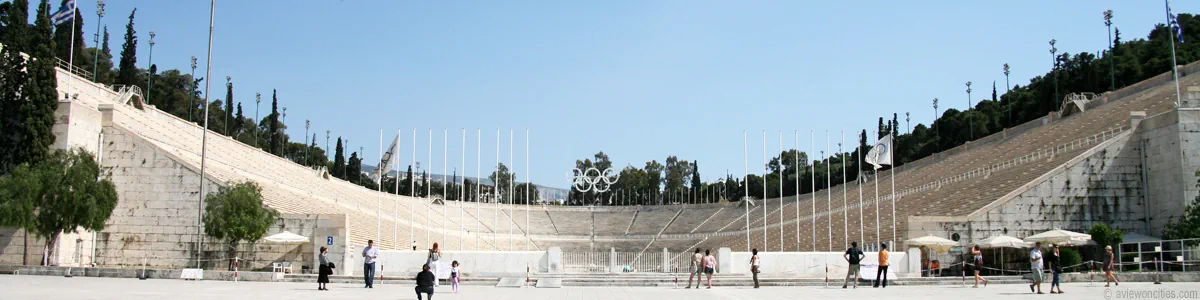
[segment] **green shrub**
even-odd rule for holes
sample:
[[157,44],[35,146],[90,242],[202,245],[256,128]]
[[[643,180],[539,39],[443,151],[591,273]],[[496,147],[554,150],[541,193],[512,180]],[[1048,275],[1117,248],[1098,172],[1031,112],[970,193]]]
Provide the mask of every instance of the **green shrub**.
[[1081,267],[1077,267],[1070,269],[1066,269],[1066,267],[1078,265],[1078,264],[1082,263],[1082,257],[1078,250],[1074,248],[1059,248],[1060,258],[1060,263],[1062,267],[1062,272],[1067,272],[1083,270],[1086,266],[1082,268]]

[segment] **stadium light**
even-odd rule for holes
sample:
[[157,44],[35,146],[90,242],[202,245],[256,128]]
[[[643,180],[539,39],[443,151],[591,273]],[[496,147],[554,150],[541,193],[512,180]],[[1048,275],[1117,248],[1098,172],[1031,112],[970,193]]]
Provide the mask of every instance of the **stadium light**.
[[[260,130],[257,125],[259,121],[259,109],[261,102],[261,93],[256,93],[256,98],[255,103],[256,101],[255,120],[256,124],[255,135],[255,139],[254,144],[256,148],[259,147],[259,142],[258,144]],[[327,149],[328,147],[328,135],[329,133],[327,129]]]
[[153,31],[149,31],[149,53],[147,70],[148,72],[147,85],[147,89],[146,94],[144,98],[146,98],[146,102],[150,102],[150,92],[152,87],[153,69],[152,57],[153,51],[153,46],[156,44],[154,39],[157,34]]
[[[191,78],[193,85],[193,90],[199,89],[195,80],[195,70],[197,67],[197,62],[198,60],[196,56],[191,56]],[[189,117],[188,119],[190,122],[195,120],[192,115],[192,111],[194,107],[194,102],[189,95]]]
[[1108,30],[1108,41],[1109,47],[1108,54],[1110,62],[1110,91],[1115,91],[1115,73],[1113,45],[1112,32],[1111,26],[1112,24],[1113,10],[1107,10],[1103,13],[1104,23]]
[[[940,126],[935,132],[935,152],[940,150]],[[939,101],[937,97],[935,97],[932,102],[932,105],[935,111],[934,120],[934,124],[938,118],[938,101]],[[930,126],[933,127],[933,125]]]
[[[1005,95],[1007,95],[1010,91],[1011,86],[1009,81],[1010,68],[1008,62],[1003,65],[1003,72],[1005,76],[1006,80],[1006,91]],[[1011,113],[1012,109],[1011,97],[1010,102],[1008,106],[1008,127],[1013,125]]]
[[[94,36],[94,44],[99,46],[100,42],[101,21],[105,13],[105,4],[103,0],[97,0],[97,28],[96,32]],[[92,81],[97,83],[98,69],[98,56],[101,51],[94,51],[94,57],[93,76]]]
[[969,130],[969,140],[967,141],[973,140],[973,118],[969,111],[971,110],[972,106],[971,94],[972,90],[970,87],[973,83],[969,80],[966,84],[966,91],[968,94],[968,105],[966,112],[968,116]]
[[1058,97],[1057,70],[1059,64],[1057,58],[1056,53],[1058,49],[1055,47],[1056,39],[1049,40],[1050,50],[1049,50],[1052,55],[1052,73],[1054,84],[1054,91],[1055,89],[1054,99],[1055,107],[1059,106],[1058,105]]

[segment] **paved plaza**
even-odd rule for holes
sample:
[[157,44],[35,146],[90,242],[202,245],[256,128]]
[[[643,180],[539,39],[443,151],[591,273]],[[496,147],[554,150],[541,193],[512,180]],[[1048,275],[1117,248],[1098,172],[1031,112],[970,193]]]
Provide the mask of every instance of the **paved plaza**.
[[[3,299],[171,299],[176,300],[199,299],[359,299],[415,299],[411,285],[377,285],[376,289],[365,289],[356,284],[331,284],[332,291],[317,291],[314,283],[230,282],[221,281],[141,280],[122,278],[69,278],[50,276],[0,276],[0,286],[5,287]],[[864,287],[849,289],[814,287],[765,287],[761,289],[721,287],[710,290],[689,290],[666,287],[568,287],[559,289],[503,288],[477,286],[465,286],[461,294],[448,294],[449,286],[442,286],[434,296],[438,299],[669,299],[910,299],[935,300],[1031,299],[1027,285],[1005,285],[993,285],[979,289],[957,286],[893,286],[883,290]],[[1169,283],[1158,285],[1147,283],[1128,283],[1112,289],[1105,289],[1102,284],[1077,283],[1064,285],[1067,294],[1037,296],[1052,299],[1200,299],[1200,283]]]

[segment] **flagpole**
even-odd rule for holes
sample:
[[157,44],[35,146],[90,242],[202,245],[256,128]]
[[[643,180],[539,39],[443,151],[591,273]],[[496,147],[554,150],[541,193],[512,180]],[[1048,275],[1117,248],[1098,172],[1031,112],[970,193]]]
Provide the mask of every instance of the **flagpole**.
[[447,216],[446,210],[448,194],[448,188],[451,183],[446,179],[449,172],[448,167],[448,128],[444,127],[443,138],[444,136],[443,151],[443,177],[442,184],[443,182],[442,199],[443,200],[442,207],[442,236],[441,243],[448,246],[446,222]]
[[[432,162],[432,128],[428,128],[427,153],[427,169],[431,170],[433,169]],[[428,176],[424,176],[422,181],[425,181],[426,192],[424,201],[431,199],[431,189],[432,183]],[[426,203],[425,207],[427,208],[426,219],[431,222],[433,221],[430,217],[432,213],[431,203]],[[431,230],[427,229],[426,232],[426,236],[427,240],[431,240],[432,235]],[[427,174],[431,172],[426,172]],[[432,224],[430,224],[432,228]]]
[[510,149],[509,165],[509,175],[508,204],[509,209],[508,213],[509,221],[508,220],[509,228],[509,251],[513,251],[513,238],[512,240],[515,220],[513,220],[513,200],[515,180],[515,176],[512,176],[513,154],[513,132],[510,127]]
[[[826,209],[827,217],[827,236],[828,234],[827,242],[829,251],[833,251],[832,244],[832,217],[831,204],[832,200],[831,195],[832,190],[831,181],[832,172],[831,171],[831,159],[828,157],[822,157],[822,159],[826,159],[827,173],[827,211]],[[830,152],[829,131],[826,131],[827,139],[827,152]]]
[[[76,9],[77,5],[71,0],[71,6],[70,10],[71,18],[71,38],[68,62],[69,62],[68,69],[68,74],[74,75],[74,67],[73,63],[74,55],[73,56],[74,51],[76,15]],[[67,95],[68,102],[71,98],[71,90],[73,82],[73,76],[68,76]]]
[[743,130],[744,140],[744,158],[745,178],[743,182],[745,197],[741,200],[744,207],[744,218],[746,226],[746,249],[750,250],[751,247],[750,242],[750,229],[751,231],[749,220],[749,195],[748,182],[749,178],[748,161],[748,142],[747,131]]
[[764,207],[763,212],[763,245],[762,247],[763,251],[767,251],[768,244],[767,243],[767,238],[768,228],[766,219],[768,214],[768,197],[767,192],[768,190],[767,175],[769,171],[767,167],[767,154],[766,145],[767,147],[766,139],[767,137],[766,130],[763,130],[763,165],[764,169],[763,178],[763,199],[762,203]]
[[846,183],[847,183],[847,175],[846,171],[847,165],[846,154],[844,151],[844,129],[841,132],[841,143],[839,143],[839,151],[842,155],[843,185],[843,208],[842,212],[843,216],[843,229],[844,237],[843,244],[849,244],[848,231],[848,199]]
[[400,178],[399,180],[400,170],[399,168],[401,159],[399,155],[401,138],[401,129],[398,128],[395,146],[392,155],[396,158],[393,164],[393,166],[396,172],[395,185],[396,202],[394,206],[393,234],[394,248],[398,250],[398,228],[400,197],[401,192],[399,189]]
[[892,223],[893,238],[890,242],[894,244],[897,239],[896,217],[895,202],[896,204],[895,183],[895,170],[894,153],[896,142],[896,136],[893,129],[893,134],[890,135],[888,150],[889,160],[889,166],[891,186],[891,197]]
[[528,251],[530,247],[530,240],[529,236],[530,224],[530,203],[532,200],[532,193],[533,185],[531,181],[531,175],[529,159],[530,158],[529,149],[529,129],[526,128],[526,166],[526,197],[525,201],[526,225],[524,232],[526,245],[525,250]]
[[[860,217],[860,239],[858,240],[865,242],[865,227],[863,209],[864,204],[863,197],[862,182],[863,184],[862,169],[862,163],[863,161],[862,156],[865,149],[864,145],[859,145],[857,152],[858,156],[856,163],[856,181],[858,184]],[[865,130],[864,135],[861,139],[865,139]]]
[[[410,233],[409,240],[415,243],[415,215],[414,206],[412,203],[408,203],[409,208],[410,212],[410,220],[413,220],[414,224],[410,227]],[[417,129],[413,127],[412,144],[412,165],[417,163],[416,149],[417,151]],[[410,192],[409,196],[420,202],[419,198],[416,197],[415,190],[416,183],[415,178],[415,173],[408,178],[410,182]]]
[[1173,29],[1172,22],[1178,23],[1175,17],[1171,12],[1169,6],[1169,0],[1163,0],[1166,7],[1167,19],[1167,29],[1168,33],[1171,37],[1172,65],[1172,72],[1174,76],[1174,80],[1177,94],[1177,99],[1175,103],[1175,107],[1179,107],[1181,103],[1181,95],[1178,77],[1178,66],[1176,61],[1175,46],[1176,33]]
[[[815,211],[816,207],[815,204],[817,192],[815,183],[816,171],[816,160],[811,165],[811,167],[812,197],[810,202],[811,206],[811,218],[812,225],[811,229],[812,235],[812,251],[817,251],[816,240],[816,218]],[[810,129],[810,146],[813,150],[808,154],[810,155],[816,152],[815,147],[815,131]]]
[[[377,235],[376,239],[380,240],[380,244],[382,245],[381,226],[381,214],[382,190],[382,178],[383,174],[380,174],[377,180],[377,209],[376,213],[377,221]],[[378,161],[382,162],[382,140],[383,132],[381,127],[379,133],[379,152],[378,150],[379,159]],[[382,173],[382,166],[376,166]]]
[[[879,205],[880,205],[878,188],[877,173],[878,168],[876,164],[873,170],[873,182],[875,193],[874,204],[876,212],[875,214],[876,220],[875,219],[876,229],[876,241],[875,245],[877,246],[881,243],[880,229],[879,218],[880,220],[879,211]],[[878,135],[879,133],[877,130],[876,139],[876,145],[878,145],[879,139]],[[878,157],[875,157],[876,163],[878,163]]]
[[[796,177],[794,181],[795,182],[796,198],[797,202],[795,206],[795,219],[799,220],[799,215],[800,207],[799,209],[801,191],[799,186],[800,172],[799,168],[800,158],[799,153],[800,153],[798,144],[799,142],[798,134],[798,130],[794,130],[794,139],[795,159]],[[796,251],[799,252],[800,251],[799,222],[795,222],[796,232],[796,238],[797,244]]]
[[[475,208],[477,221],[480,214],[480,206],[481,180],[481,128],[477,128],[477,166],[476,179]],[[473,229],[478,234],[480,222],[473,222]],[[476,237],[476,250],[480,250],[479,243],[480,239]]]
[[499,227],[498,220],[498,213],[501,208],[499,202],[500,196],[499,192],[500,182],[502,174],[499,173],[500,159],[500,140],[501,136],[500,129],[497,127],[496,136],[495,169],[495,179],[493,182],[493,199],[492,201],[495,207],[493,210],[493,217],[494,217],[492,230],[494,239],[494,247],[499,250],[498,231]]
[[[464,224],[465,220],[463,217],[464,210],[465,186],[466,169],[465,164],[466,134],[466,128],[461,128],[462,141],[460,151],[461,152],[460,165],[464,170],[464,176],[460,177],[458,202],[459,210],[459,217],[460,235],[465,229]],[[464,250],[466,249],[465,245],[467,236],[464,235],[460,240],[460,250]]]
[[784,206],[784,202],[783,185],[784,181],[783,172],[783,163],[784,155],[782,149],[782,130],[778,130],[778,148],[780,153],[778,171],[780,181],[779,184],[780,210],[779,219],[779,225],[780,229],[779,233],[780,251],[785,251],[783,242],[784,220],[783,216],[785,211],[783,210]]
[[[204,126],[202,133],[202,146],[201,165],[199,177],[200,187],[198,203],[197,235],[196,260],[197,268],[200,268],[200,253],[202,252],[203,238],[203,234],[204,194],[204,179],[206,164],[206,144],[208,129],[209,112],[208,105],[210,85],[208,80],[205,80],[205,85]],[[215,0],[210,0],[210,22],[208,46],[206,62],[206,73],[205,78],[209,78],[211,71],[211,57],[213,40],[215,13]]]

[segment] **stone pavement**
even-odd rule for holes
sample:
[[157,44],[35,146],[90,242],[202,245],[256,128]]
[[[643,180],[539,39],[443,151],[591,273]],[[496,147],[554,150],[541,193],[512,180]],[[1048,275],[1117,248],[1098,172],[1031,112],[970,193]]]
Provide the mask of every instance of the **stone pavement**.
[[[264,300],[289,299],[415,299],[411,285],[377,285],[376,289],[365,289],[356,284],[331,284],[332,291],[317,291],[312,283],[231,282],[219,281],[145,280],[112,278],[0,275],[0,286],[5,287],[3,299],[168,299],[177,300],[200,299],[255,299]],[[768,287],[756,290],[748,288],[715,288],[711,290],[689,290],[672,288],[632,287],[568,287],[559,289],[505,288],[465,286],[461,294],[449,294],[449,286],[442,286],[435,295],[437,299],[661,299],[805,299],[909,299],[938,300],[1031,299],[1027,284],[990,286],[976,289],[957,286],[896,286],[883,289],[864,287],[849,289],[814,287]],[[1161,285],[1145,283],[1129,283],[1107,291],[1102,284],[1077,283],[1064,285],[1067,295],[1041,295],[1036,298],[1061,299],[1171,299],[1164,292],[1173,294],[1175,299],[1200,299],[1200,283],[1168,283]],[[1162,291],[1155,295],[1127,295],[1131,292],[1142,293]]]

